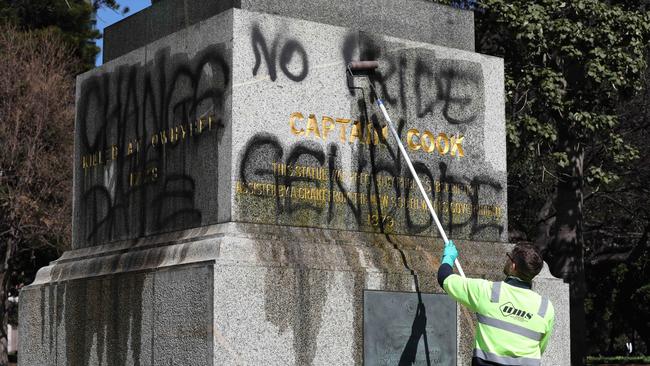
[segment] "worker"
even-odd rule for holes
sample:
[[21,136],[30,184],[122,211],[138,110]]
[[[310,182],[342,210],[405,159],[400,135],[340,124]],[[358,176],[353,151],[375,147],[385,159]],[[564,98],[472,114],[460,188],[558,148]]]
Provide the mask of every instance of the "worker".
[[506,253],[504,272],[507,278],[502,282],[493,282],[482,279],[466,278],[453,274],[453,265],[459,253],[451,239],[445,246],[441,265],[438,272],[438,282],[448,295],[477,314],[478,324],[476,328],[472,366],[493,365],[507,365],[536,366],[541,365],[541,356],[547,347],[554,323],[554,309],[550,301],[532,290],[532,280],[542,269],[543,261],[537,248],[530,244],[517,244],[510,253]]

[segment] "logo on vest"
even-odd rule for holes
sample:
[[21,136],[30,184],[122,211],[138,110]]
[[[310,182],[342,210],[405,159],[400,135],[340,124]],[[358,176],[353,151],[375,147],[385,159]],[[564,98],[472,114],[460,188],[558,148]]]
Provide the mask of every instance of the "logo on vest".
[[515,308],[512,303],[508,302],[500,306],[501,313],[502,313],[504,317],[507,317],[512,316],[521,320],[525,320],[526,321],[532,319],[533,314],[526,312],[526,311]]

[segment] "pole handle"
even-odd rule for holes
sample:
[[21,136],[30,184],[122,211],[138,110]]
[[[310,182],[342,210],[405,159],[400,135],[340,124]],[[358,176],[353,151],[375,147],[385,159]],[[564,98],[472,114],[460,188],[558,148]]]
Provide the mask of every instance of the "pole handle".
[[[380,108],[390,130],[398,145],[398,147],[406,162],[413,177],[417,184],[431,214],[435,222],[439,232],[445,244],[449,241],[449,240],[436,214],[423,186],[407,153],[406,150],[401,142],[399,135],[395,129],[382,100],[377,98],[377,103]],[[462,277],[466,277],[463,270],[457,258],[454,263]]]

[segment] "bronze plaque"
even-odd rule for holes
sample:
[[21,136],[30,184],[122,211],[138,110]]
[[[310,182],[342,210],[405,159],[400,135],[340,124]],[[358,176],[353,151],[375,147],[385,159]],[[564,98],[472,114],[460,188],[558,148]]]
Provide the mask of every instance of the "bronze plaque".
[[364,291],[364,364],[375,366],[438,365],[455,366],[457,357],[457,324],[456,303],[445,294],[424,294],[400,292]]

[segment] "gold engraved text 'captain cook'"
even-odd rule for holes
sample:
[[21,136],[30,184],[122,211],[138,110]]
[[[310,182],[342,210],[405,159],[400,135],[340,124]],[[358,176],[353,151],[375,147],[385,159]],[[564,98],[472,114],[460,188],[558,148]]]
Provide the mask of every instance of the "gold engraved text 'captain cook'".
[[[373,145],[385,145],[388,138],[388,127],[384,126],[379,132],[371,123],[364,127],[361,122],[343,118],[334,118],[324,115],[319,122],[315,114],[309,114],[306,119],[301,112],[295,112],[290,114],[289,123],[290,130],[293,135],[326,141],[330,138],[330,134],[338,135],[339,141],[343,143],[357,143]],[[461,157],[465,156],[463,148],[464,136],[449,135],[443,132],[436,134],[427,130],[422,131],[412,128],[407,131],[406,144],[411,151],[420,151],[428,153],[436,152],[441,156],[445,155]]]

